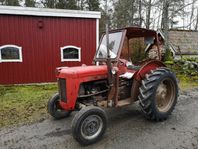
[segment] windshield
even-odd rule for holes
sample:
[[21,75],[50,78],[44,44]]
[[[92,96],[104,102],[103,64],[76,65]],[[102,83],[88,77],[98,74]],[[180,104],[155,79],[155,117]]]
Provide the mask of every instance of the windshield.
[[[119,31],[121,32],[110,33],[109,36],[109,46],[110,52],[109,50],[110,56],[110,58],[116,58],[118,53],[118,52],[121,42],[123,32]],[[96,58],[107,58],[107,52],[106,39],[106,35],[103,36],[103,37],[100,45],[96,55]]]

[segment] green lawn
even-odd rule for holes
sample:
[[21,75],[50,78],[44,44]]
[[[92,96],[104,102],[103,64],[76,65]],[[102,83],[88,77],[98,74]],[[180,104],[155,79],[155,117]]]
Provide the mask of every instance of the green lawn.
[[56,91],[57,93],[57,85],[55,84],[48,84],[46,85],[34,85],[14,86],[0,86],[0,127],[7,126],[24,123],[28,122],[32,122],[44,119],[48,116],[46,109],[47,102],[51,95],[52,96]]
[[[49,116],[46,109],[47,102],[50,97],[55,93],[57,92],[57,85],[55,84],[47,84],[45,85],[33,85],[11,86],[0,86],[0,127],[15,125],[34,122],[37,121],[47,118]],[[198,77],[190,77],[178,76],[180,83],[179,85],[181,89],[187,89],[195,87],[198,87]]]

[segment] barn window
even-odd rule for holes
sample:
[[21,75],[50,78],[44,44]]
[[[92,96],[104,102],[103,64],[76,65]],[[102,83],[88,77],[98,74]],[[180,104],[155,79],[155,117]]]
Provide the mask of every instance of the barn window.
[[22,62],[22,48],[18,46],[14,45],[2,45],[4,46],[0,46],[0,62]]
[[72,46],[64,46],[66,47],[61,47],[61,60],[62,62],[67,61],[81,61],[81,49],[80,47]]

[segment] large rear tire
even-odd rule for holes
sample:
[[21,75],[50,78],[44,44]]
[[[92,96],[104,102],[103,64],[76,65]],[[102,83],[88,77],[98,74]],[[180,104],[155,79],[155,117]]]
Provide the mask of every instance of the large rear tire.
[[107,118],[106,114],[104,110],[98,107],[93,106],[89,106],[80,110],[75,116],[72,122],[72,129],[73,137],[82,145],[87,145],[92,144],[100,140],[103,135],[105,132],[107,125]]
[[67,111],[63,110],[59,104],[60,98],[59,94],[57,93],[55,94],[50,98],[48,102],[47,109],[49,114],[56,119],[61,119],[69,116],[71,112],[72,111]]
[[167,119],[168,117],[172,112],[177,102],[178,92],[178,87],[176,78],[175,74],[168,69],[164,67],[160,67],[162,68],[158,68],[155,70],[151,71],[151,73],[146,75],[144,80],[142,80],[142,84],[139,90],[140,90],[139,100],[140,106],[145,116],[149,119],[157,121],[162,121]]

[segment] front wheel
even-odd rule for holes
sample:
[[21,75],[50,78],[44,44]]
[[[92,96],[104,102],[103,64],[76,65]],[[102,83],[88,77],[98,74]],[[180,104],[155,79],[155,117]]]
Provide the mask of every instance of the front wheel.
[[144,80],[142,80],[142,84],[140,88],[140,91],[139,100],[141,108],[146,117],[152,120],[158,121],[162,121],[166,119],[170,115],[174,108],[176,104],[178,95],[178,87],[176,78],[174,73],[172,73],[169,69],[165,68],[161,67],[163,68],[158,68],[155,70],[151,71],[151,73],[146,75]]
[[96,142],[99,140],[100,140],[106,129],[107,123],[107,118],[106,114],[104,110],[98,107],[90,106],[89,106],[80,110],[75,116],[72,122],[72,129],[73,137],[82,145],[88,145]]
[[58,93],[57,93],[51,97],[48,102],[47,109],[49,114],[56,119],[59,119],[67,117],[70,115],[71,111],[66,111],[62,109],[59,103],[60,99],[60,97]]

